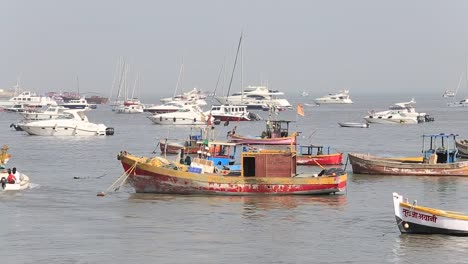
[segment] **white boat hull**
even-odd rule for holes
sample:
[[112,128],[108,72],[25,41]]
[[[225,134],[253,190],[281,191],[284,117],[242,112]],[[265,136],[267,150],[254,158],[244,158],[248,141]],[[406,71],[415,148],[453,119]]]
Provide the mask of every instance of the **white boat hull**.
[[156,115],[152,116],[147,117],[154,123],[160,125],[205,125],[208,123],[205,121],[203,121],[199,119],[193,118],[195,119],[177,117],[169,118],[161,118]]
[[403,197],[397,193],[393,193],[394,211],[398,227],[402,233],[429,234],[443,234],[464,236],[468,236],[468,216],[455,212],[451,212],[420,206],[403,201]]
[[106,127],[103,125],[89,124],[89,126],[84,124],[80,124],[75,126],[71,125],[44,126],[31,125],[27,124],[19,124],[20,127],[26,132],[31,135],[46,136],[81,136],[106,135]]
[[[30,187],[30,180],[28,176],[24,174],[20,174],[22,175],[20,176],[22,180],[18,183],[10,184],[7,183],[4,188],[0,186],[0,190],[3,191],[17,191],[26,189]],[[7,173],[0,173],[0,178],[6,177],[4,178],[6,179],[8,175]]]

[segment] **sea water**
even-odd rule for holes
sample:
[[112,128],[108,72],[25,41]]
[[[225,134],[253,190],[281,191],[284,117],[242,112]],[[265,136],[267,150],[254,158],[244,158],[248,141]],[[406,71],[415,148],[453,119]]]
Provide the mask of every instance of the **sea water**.
[[[121,149],[140,155],[152,155],[160,139],[188,139],[190,127],[180,128],[154,125],[144,114],[134,115],[115,114],[107,105],[87,113],[90,121],[104,124],[115,129],[115,135],[104,137],[52,137],[30,136],[23,132],[15,131],[8,126],[20,120],[18,114],[0,113],[0,144],[8,144],[12,157],[7,167],[15,166],[30,177],[33,188],[20,192],[0,193],[0,263],[461,263],[465,262],[468,245],[465,238],[431,235],[401,235],[396,225],[392,202],[392,192],[397,192],[422,205],[444,209],[468,212],[468,178],[456,177],[401,177],[353,175],[349,163],[345,168],[350,174],[347,191],[337,195],[313,196],[211,196],[136,194],[130,186],[123,186],[116,192],[109,190],[104,198],[95,195],[105,190],[124,172],[116,156]],[[325,105],[318,107],[305,107],[305,117],[297,116],[294,111],[280,112],[275,118],[293,120],[290,131],[300,131],[299,143],[331,146],[335,151],[368,153],[385,156],[414,156],[421,155],[422,133],[459,133],[461,138],[468,138],[468,109],[446,107],[447,100],[438,95],[422,95],[416,98],[416,110],[435,116],[435,122],[413,125],[372,125],[368,128],[340,128],[337,122],[363,122],[362,118],[370,110],[382,111],[395,102],[408,101],[412,98],[397,96],[363,96],[351,96],[355,103],[351,105]],[[238,134],[258,136],[264,127],[264,121],[245,123],[230,122],[228,126],[218,125],[215,132],[219,140],[226,139],[226,133],[236,125]],[[308,96],[292,99],[293,103],[313,103]],[[304,172],[310,168],[300,167]]]

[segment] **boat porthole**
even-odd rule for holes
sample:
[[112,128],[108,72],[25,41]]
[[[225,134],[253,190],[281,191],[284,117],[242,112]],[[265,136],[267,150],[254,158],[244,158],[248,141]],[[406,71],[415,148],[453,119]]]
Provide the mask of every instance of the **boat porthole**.
[[160,116],[160,120],[161,122],[163,118],[161,117],[163,116]]
[[196,122],[196,118],[194,118],[194,122]]
[[64,130],[68,130],[68,128],[64,128]]
[[38,118],[38,115],[36,113],[36,118]]
[[43,126],[41,129],[45,129]]
[[50,119],[52,119],[52,115],[50,115]]
[[176,117],[174,117],[173,120],[173,122],[176,122]]
[[407,229],[409,228],[409,225],[406,221],[403,225],[404,228]]

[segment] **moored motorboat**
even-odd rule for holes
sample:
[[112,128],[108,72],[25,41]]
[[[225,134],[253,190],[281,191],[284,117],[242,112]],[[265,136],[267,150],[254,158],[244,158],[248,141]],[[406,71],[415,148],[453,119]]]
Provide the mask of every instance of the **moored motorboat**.
[[67,108],[66,108],[62,106],[50,106],[41,112],[32,112],[28,111],[20,113],[22,117],[26,120],[43,120],[54,119],[62,115]]
[[457,154],[458,152],[455,146],[456,134],[429,134],[423,136],[423,160],[394,158],[386,158],[374,156],[368,154],[350,153],[348,155],[354,173],[365,174],[392,175],[401,176],[468,176],[468,161],[457,161]]
[[371,110],[364,118],[367,123],[388,124],[415,124],[434,121],[434,118],[429,115],[425,113],[420,113],[416,112],[414,105],[416,103],[413,97],[410,101],[397,103],[389,107],[389,110],[382,111],[376,112]]
[[460,236],[468,236],[468,215],[459,212],[447,211],[418,205],[416,201],[409,203],[407,199],[404,200],[403,196],[395,192],[394,191],[393,196],[394,211],[397,225],[401,233],[418,234],[440,234]]
[[314,99],[315,104],[352,104],[353,102],[350,98],[349,94],[349,90],[342,90],[344,91],[340,91],[337,93],[331,93],[322,97]]
[[341,165],[342,161],[343,153],[339,152],[333,153],[330,152],[330,147],[327,147],[315,145],[309,145],[305,146],[299,146],[299,153],[297,157],[297,165],[310,165],[314,166],[331,165]]
[[184,109],[176,112],[159,114],[152,115],[147,117],[154,123],[161,125],[206,125],[213,122],[213,118],[203,113],[199,107],[194,105],[190,108]]
[[342,122],[344,123],[339,122],[340,127],[344,127],[357,128],[369,128],[369,123],[365,122],[367,123],[348,122]]
[[258,115],[248,111],[247,106],[237,105],[213,105],[210,111],[207,111],[206,114],[213,116],[214,120],[218,120],[223,122],[228,121],[251,121],[262,120]]
[[347,175],[343,170],[334,170],[333,174],[325,170],[318,174],[296,174],[296,153],[291,151],[281,151],[265,150],[256,152],[243,152],[241,159],[241,175],[237,176],[226,175],[216,170],[213,161],[198,158],[194,158],[189,165],[173,162],[160,157],[151,158],[135,156],[125,151],[121,151],[118,156],[127,175],[127,180],[137,193],[199,194],[233,195],[284,194],[329,194],[344,191],[346,187]]
[[31,135],[50,136],[76,136],[99,135],[114,135],[114,129],[106,126],[103,124],[97,124],[89,122],[85,112],[89,109],[71,109],[64,111],[64,114],[55,119],[35,121],[25,122],[17,124],[21,129]]

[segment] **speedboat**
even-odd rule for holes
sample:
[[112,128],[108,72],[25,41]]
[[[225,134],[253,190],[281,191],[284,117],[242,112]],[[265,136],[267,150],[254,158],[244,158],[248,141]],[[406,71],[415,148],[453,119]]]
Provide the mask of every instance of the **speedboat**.
[[456,101],[447,103],[448,106],[451,107],[468,107],[468,99],[464,99],[456,102],[454,102]]
[[159,114],[152,115],[147,117],[155,124],[168,125],[206,125],[213,122],[213,117],[210,117],[203,113],[201,109],[197,106],[194,105],[190,108],[183,109],[176,112]]
[[233,93],[232,95],[224,97],[214,97],[220,104],[241,105],[245,105],[249,109],[258,109],[267,110],[273,107],[280,110],[283,110],[292,108],[291,104],[285,99],[279,97],[285,94],[282,92],[270,90],[265,86],[248,86],[241,92]]
[[354,102],[350,99],[349,92],[349,90],[342,90],[344,91],[340,91],[337,93],[331,93],[322,97],[314,99],[315,104],[350,104]]
[[67,102],[62,104],[63,107],[70,109],[84,109],[89,107],[89,105],[86,99],[84,98],[80,98],[80,99],[73,100],[75,99],[70,100]]
[[20,113],[26,121],[27,120],[43,120],[54,119],[62,115],[63,115],[64,111],[68,109],[62,106],[50,106],[41,112],[28,112],[28,111]]
[[445,98],[451,97],[455,97],[456,93],[453,91],[449,90],[445,90],[444,94],[441,96]]
[[357,128],[369,128],[369,123],[365,123],[349,122],[339,122],[340,127],[344,127]]
[[35,121],[19,123],[18,126],[30,135],[51,136],[75,136],[98,135],[113,135],[115,129],[107,127],[103,124],[97,124],[89,122],[84,112],[90,110],[87,108],[85,109],[73,109],[67,110],[60,116],[55,119]]
[[21,181],[20,182],[12,183],[7,183],[7,180],[8,174],[6,171],[2,171],[1,173],[0,171],[0,192],[5,191],[17,191],[26,189],[30,187],[30,180],[28,176],[24,174],[20,173],[20,177]]
[[142,104],[132,104],[128,105],[122,105],[116,108],[116,113],[131,114],[135,114],[142,113],[144,112],[144,108]]
[[413,98],[410,102],[405,102],[397,103],[389,107],[389,110],[377,112],[373,111],[369,112],[364,118],[368,123],[393,124],[415,124],[425,122],[434,121],[434,119],[425,113],[420,113],[416,112],[414,105],[416,103]]

